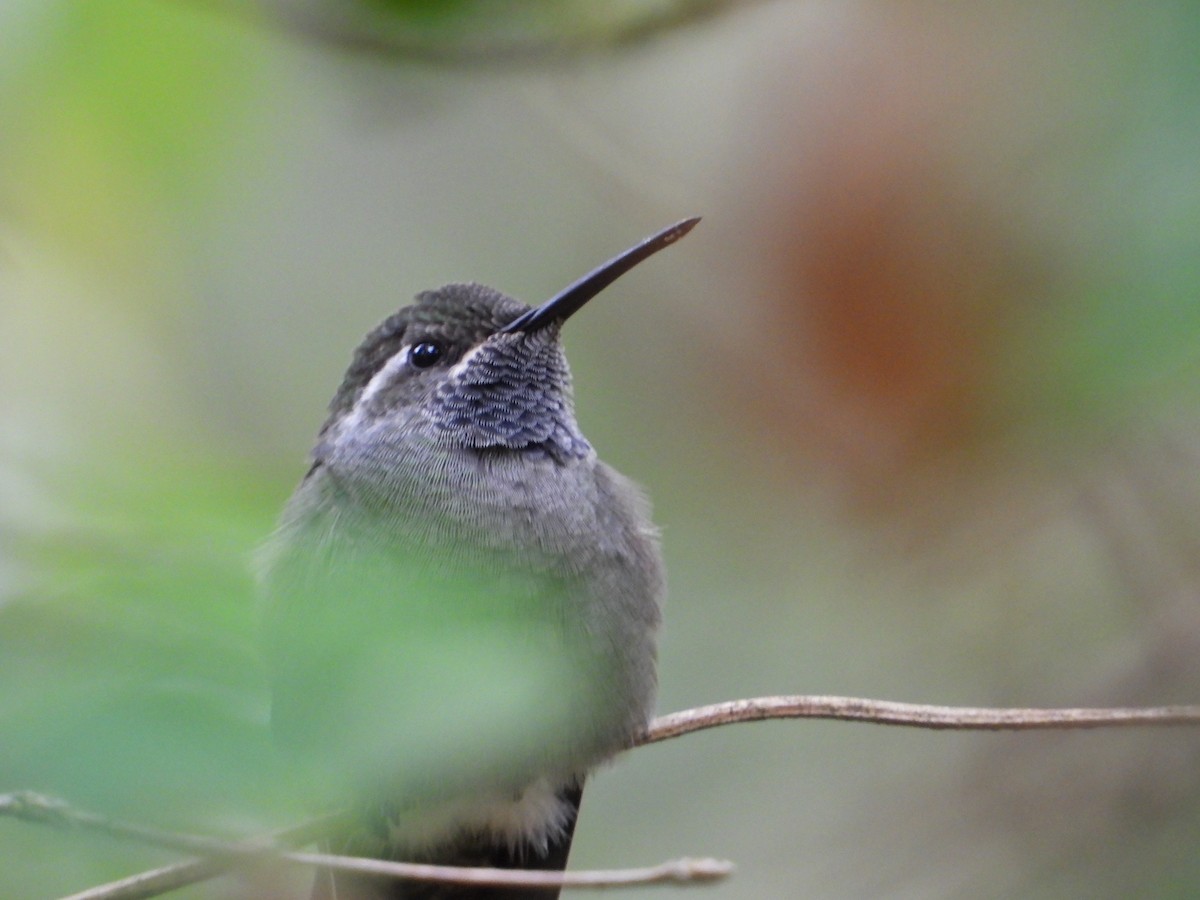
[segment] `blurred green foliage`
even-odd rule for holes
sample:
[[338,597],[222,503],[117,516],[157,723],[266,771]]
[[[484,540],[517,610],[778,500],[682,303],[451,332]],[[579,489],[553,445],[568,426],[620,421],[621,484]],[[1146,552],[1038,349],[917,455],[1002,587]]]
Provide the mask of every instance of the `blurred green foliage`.
[[292,0],[212,0],[216,4],[275,21],[328,44],[366,47],[405,58],[463,62],[503,62],[516,58],[543,59],[588,49],[610,48],[700,18],[730,4],[730,0],[611,0],[602,4],[584,0],[319,0],[315,3]]
[[[270,699],[251,558],[269,530],[279,496],[257,473],[161,456],[132,469],[128,464],[76,470],[69,480],[49,471],[41,485],[62,512],[38,532],[12,528],[5,563],[20,562],[24,586],[0,604],[0,777],[4,789],[34,789],[125,820],[194,832],[246,836],[389,789],[388,795],[415,798],[451,783],[460,791],[519,760],[536,759],[553,734],[578,733],[589,700],[552,633],[541,640],[523,612],[498,601],[504,590],[496,579],[466,576],[453,587],[424,585],[385,559],[374,569],[366,559],[322,585],[333,591],[265,643],[286,648],[288,714],[306,724],[300,737],[284,722],[270,723]],[[75,849],[76,863],[94,853],[97,864],[146,855],[137,847],[114,856],[110,841],[98,838]]]
[[262,641],[273,683],[272,727],[285,756],[298,770],[297,795],[338,805],[364,795],[375,802],[385,784],[388,795],[414,803],[427,796],[469,795],[501,777],[517,790],[561,757],[553,749],[568,744],[565,736],[585,733],[593,720],[583,647],[565,645],[556,626],[560,597],[539,580],[504,565],[478,565],[459,554],[452,565],[378,541],[378,520],[355,534],[351,513],[338,519],[341,532],[331,536],[324,527],[314,526],[315,535],[290,533],[286,541],[273,540],[266,554]]
[[[116,0],[112,3],[46,4],[26,15],[40,20],[39,53],[17,56],[24,62],[0,81],[0,108],[6,124],[0,135],[0,152],[10,172],[4,183],[9,203],[25,222],[88,264],[142,283],[157,274],[178,248],[172,244],[173,216],[195,214],[218,195],[224,182],[229,148],[238,146],[237,134],[248,128],[262,82],[259,64],[234,33],[217,20],[155,0]],[[22,35],[18,30],[6,39],[14,44]]]
[[272,800],[264,684],[255,644],[253,590],[247,567],[248,549],[270,520],[252,482],[210,470],[180,465],[157,472],[146,466],[116,482],[111,471],[90,469],[83,484],[54,499],[71,512],[41,533],[13,536],[25,587],[0,606],[0,734],[0,772],[7,786],[28,785],[98,809],[193,826],[268,807]]

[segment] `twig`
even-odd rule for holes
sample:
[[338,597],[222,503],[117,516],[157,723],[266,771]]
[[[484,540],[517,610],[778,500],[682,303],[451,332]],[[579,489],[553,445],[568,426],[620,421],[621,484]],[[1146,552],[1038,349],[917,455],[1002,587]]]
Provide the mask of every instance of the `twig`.
[[[229,843],[206,837],[157,830],[112,819],[73,807],[63,801],[31,792],[17,792],[0,795],[0,814],[26,821],[63,828],[81,828],[133,839],[147,844],[208,855],[216,863],[278,861],[418,881],[515,888],[541,887],[600,888],[635,885],[704,883],[724,878],[734,870],[731,862],[712,859],[678,859],[654,866],[633,869],[562,872],[430,865],[282,850],[268,841]],[[74,895],[99,900],[122,900],[148,896],[144,881],[136,877]]]
[[227,874],[233,868],[227,862],[213,858],[189,860],[146,871],[115,881],[91,887],[59,899],[64,900],[146,900],[189,885]]
[[943,730],[996,730],[1085,729],[1107,727],[1200,725],[1200,705],[1134,708],[987,708],[939,706],[836,696],[775,696],[731,701],[665,715],[653,720],[637,746],[652,744],[693,732],[741,722],[798,718],[828,719]]
[[[60,799],[29,791],[0,794],[0,814],[21,820],[63,828],[78,828],[101,832],[155,846],[213,857],[231,857],[235,859],[262,859],[278,856],[282,848],[270,837],[242,843],[232,843],[209,837],[161,830],[121,821],[76,808]],[[306,825],[335,827],[341,816],[331,816]]]
[[[245,859],[279,859],[302,864],[419,880],[516,887],[606,887],[637,884],[706,882],[726,876],[732,869],[731,863],[710,859],[680,860],[642,869],[554,872],[432,866],[280,850],[279,844],[304,844],[328,835],[346,818],[346,813],[320,818],[276,834],[241,843],[227,843],[203,837],[156,831],[73,809],[59,801],[24,792],[0,795],[0,814],[62,827],[84,827],[206,856],[145,872],[73,895],[63,900],[139,900],[225,873]],[[1135,708],[1061,708],[1057,709],[949,707],[845,697],[796,695],[743,699],[677,712],[654,719],[633,747],[657,743],[697,731],[743,722],[800,718],[827,719],[946,730],[1019,730],[1184,725],[1200,725],[1200,705]]]
[[[227,857],[208,857],[186,860],[142,872],[108,883],[91,887],[60,900],[146,900],[186,886],[226,874],[233,868]],[[334,814],[311,819],[301,824],[244,841],[246,847],[302,846],[319,840],[327,836],[345,820],[345,814]]]
[[727,877],[735,868],[731,862],[709,858],[683,858],[648,867],[616,870],[580,870],[568,872],[449,866],[393,862],[375,859],[316,853],[287,853],[280,856],[291,862],[361,873],[423,881],[494,887],[603,888],[635,885],[707,883]]

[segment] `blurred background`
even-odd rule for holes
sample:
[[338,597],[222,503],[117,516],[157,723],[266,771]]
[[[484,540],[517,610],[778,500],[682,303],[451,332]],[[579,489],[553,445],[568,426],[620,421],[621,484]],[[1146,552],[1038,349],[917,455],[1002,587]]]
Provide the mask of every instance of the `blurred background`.
[[[1200,418],[1196,414],[1200,321],[1200,7],[1190,3],[654,2],[271,0],[9,0],[0,6],[0,791],[30,787],[149,824],[237,837],[301,819],[304,807],[272,771],[263,674],[256,657],[250,559],[297,480],[326,405],[360,337],[422,288],[474,279],[535,303],[642,236],[689,214],[705,220],[687,240],[612,287],[567,332],[580,423],[604,459],[649,488],[664,535],[671,590],[661,651],[660,711],[767,693],[826,693],[965,705],[1150,705],[1200,700]],[[827,723],[777,722],[720,729],[629,753],[590,782],[571,861],[576,868],[635,866],[686,854],[733,858],[735,878],[703,892],[710,897],[1182,897],[1200,894],[1200,735],[1183,729],[974,736]],[[57,897],[173,858],[128,844],[0,820],[0,896]],[[186,889],[177,897],[237,898],[274,892],[244,875]]]

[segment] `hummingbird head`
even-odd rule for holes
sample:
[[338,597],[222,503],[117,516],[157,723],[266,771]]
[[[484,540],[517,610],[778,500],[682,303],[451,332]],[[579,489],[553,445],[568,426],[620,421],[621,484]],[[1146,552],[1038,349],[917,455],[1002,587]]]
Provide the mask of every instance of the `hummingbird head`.
[[691,230],[699,219],[688,219],[657,233],[584,276],[542,305],[533,308],[490,288],[476,284],[453,284],[419,294],[415,302],[389,317],[363,340],[333,401],[320,439],[325,443],[386,429],[405,435],[425,435],[459,449],[545,452],[559,461],[586,456],[592,450],[575,423],[569,368],[560,341],[561,324],[619,276]]
[[322,434],[335,429],[343,437],[371,434],[377,427],[409,435],[431,436],[458,448],[522,450],[544,449],[556,455],[584,456],[590,449],[575,425],[568,368],[560,339],[560,322],[550,321],[531,331],[507,331],[507,327],[531,308],[493,289],[478,284],[453,284],[419,294],[415,303],[392,315],[368,335],[358,350],[332,405],[330,418]]

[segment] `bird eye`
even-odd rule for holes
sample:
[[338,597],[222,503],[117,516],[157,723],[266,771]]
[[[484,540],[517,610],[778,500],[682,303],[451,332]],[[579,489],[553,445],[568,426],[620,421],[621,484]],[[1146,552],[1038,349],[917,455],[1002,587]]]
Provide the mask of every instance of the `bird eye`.
[[413,345],[409,352],[409,361],[415,368],[427,368],[437,363],[443,356],[442,346],[434,342],[424,341]]

